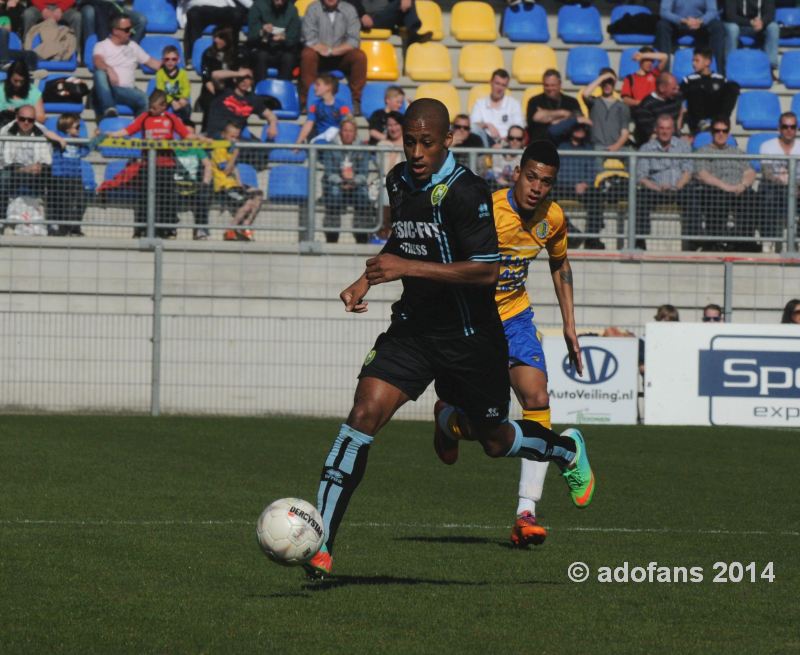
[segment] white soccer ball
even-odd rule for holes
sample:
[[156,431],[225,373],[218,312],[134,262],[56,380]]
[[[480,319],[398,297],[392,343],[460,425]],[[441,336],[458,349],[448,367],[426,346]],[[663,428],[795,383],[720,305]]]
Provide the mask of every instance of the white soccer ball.
[[323,521],[321,515],[311,503],[298,498],[286,498],[275,501],[265,508],[257,522],[257,539],[264,553],[272,560],[280,564],[289,566],[301,564],[308,561],[322,546],[324,539]]

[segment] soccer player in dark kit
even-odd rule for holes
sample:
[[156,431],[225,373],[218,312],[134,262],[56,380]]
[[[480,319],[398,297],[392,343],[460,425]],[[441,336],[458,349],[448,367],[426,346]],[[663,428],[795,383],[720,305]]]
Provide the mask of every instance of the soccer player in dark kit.
[[436,405],[434,443],[440,457],[457,456],[458,439],[478,440],[489,457],[518,457],[555,462],[563,472],[574,502],[581,508],[588,504],[595,488],[582,434],[573,428],[560,435],[531,420],[508,421],[510,386],[508,368],[508,348],[494,298],[499,272],[498,242],[489,190],[484,181],[456,161],[448,149],[452,141],[448,111],[440,101],[421,98],[410,105],[404,117],[403,136],[406,159],[386,175],[392,218],[392,234],[380,254],[368,260],[363,275],[340,294],[347,312],[366,312],[369,286],[402,279],[403,296],[393,305],[391,323],[366,356],[355,393],[354,404],[327,457],[321,476],[317,504],[324,521],[326,543],[304,567],[312,578],[329,575],[336,532],[350,500],[365,472],[368,452],[376,434],[405,402],[416,400],[433,380],[439,400]]

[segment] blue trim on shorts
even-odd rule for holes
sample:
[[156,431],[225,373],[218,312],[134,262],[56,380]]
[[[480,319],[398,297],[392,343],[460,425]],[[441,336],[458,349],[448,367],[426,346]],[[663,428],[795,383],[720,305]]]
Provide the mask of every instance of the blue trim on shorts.
[[503,326],[509,350],[509,367],[524,365],[539,369],[547,375],[545,357],[541,343],[537,335],[537,330],[533,321],[534,314],[530,307],[503,322]]

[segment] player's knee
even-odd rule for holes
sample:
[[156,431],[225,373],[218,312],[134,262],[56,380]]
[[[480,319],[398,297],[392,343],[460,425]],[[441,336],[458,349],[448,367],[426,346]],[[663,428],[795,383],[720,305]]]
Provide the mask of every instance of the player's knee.
[[383,412],[379,404],[368,400],[357,400],[350,413],[347,420],[348,425],[358,431],[370,435],[374,435],[384,423]]
[[500,440],[495,438],[491,438],[489,439],[485,439],[480,442],[486,455],[493,458],[505,457],[509,449],[509,445]]
[[520,397],[520,401],[523,410],[528,411],[542,409],[549,407],[549,394],[545,389],[522,393]]

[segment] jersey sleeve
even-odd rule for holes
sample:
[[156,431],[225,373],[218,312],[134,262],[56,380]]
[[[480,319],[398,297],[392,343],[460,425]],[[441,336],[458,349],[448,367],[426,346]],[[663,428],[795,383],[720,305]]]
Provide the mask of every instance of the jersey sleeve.
[[562,260],[567,256],[568,238],[567,222],[562,211],[558,206],[552,205],[550,211],[554,213],[557,212],[557,218],[554,222],[556,226],[555,230],[551,237],[546,241],[546,247],[549,257],[554,260]]
[[142,131],[145,119],[149,116],[149,112],[144,112],[135,118],[129,125],[124,128],[126,133],[130,136],[136,133]]
[[493,203],[488,188],[484,182],[476,178],[468,184],[460,185],[450,191],[445,203],[446,219],[452,232],[457,240],[459,249],[465,260],[480,262],[499,262],[498,238],[493,215]]

